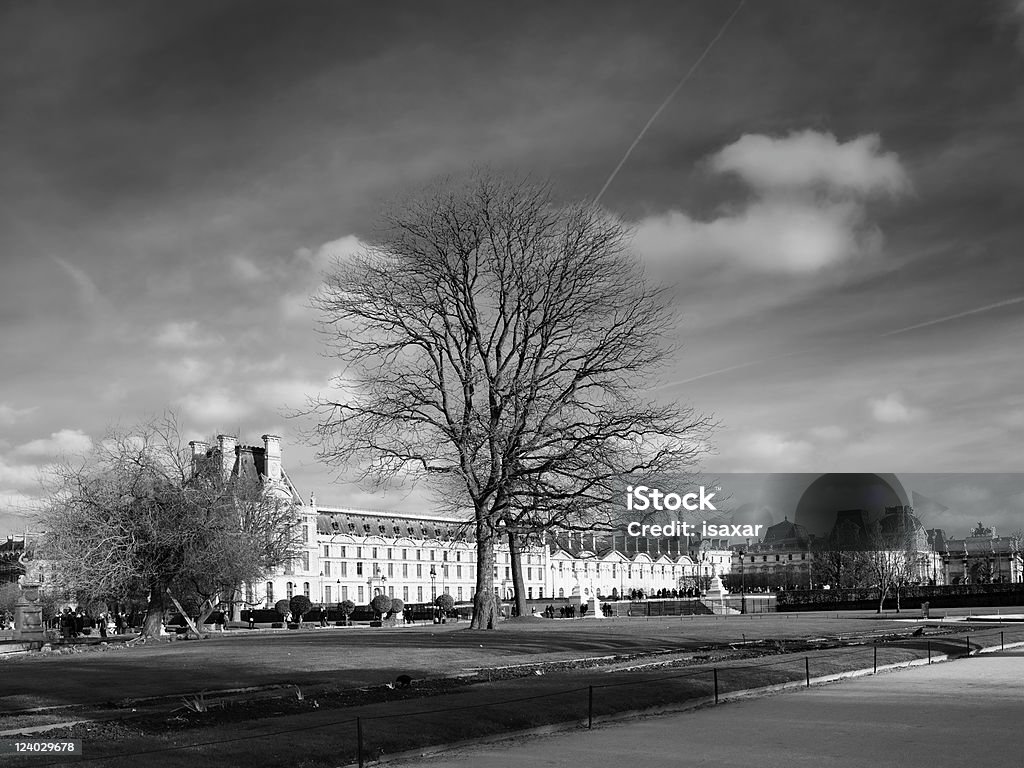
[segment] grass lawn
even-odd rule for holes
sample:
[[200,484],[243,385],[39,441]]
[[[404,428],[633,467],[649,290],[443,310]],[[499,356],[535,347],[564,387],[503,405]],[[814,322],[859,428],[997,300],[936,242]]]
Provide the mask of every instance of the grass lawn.
[[[595,716],[680,704],[713,695],[715,667],[720,693],[804,679],[806,662],[813,677],[872,666],[875,649],[864,645],[737,660],[710,650],[703,666],[664,666],[614,671],[603,667],[552,670],[545,674],[464,686],[430,698],[417,697],[416,691],[379,691],[383,699],[355,706],[311,705],[317,693],[311,688],[297,713],[295,703],[279,716],[210,726],[176,727],[170,722],[162,733],[141,733],[128,723],[76,727],[72,734],[85,740],[85,756],[103,765],[195,766],[198,754],[207,762],[256,768],[286,764],[316,768],[355,762],[356,716],[362,720],[365,756],[376,755],[556,723],[586,720],[592,685]],[[379,688],[399,670],[419,679],[418,669],[434,673],[613,654],[634,656],[646,651],[688,653],[710,644],[767,638],[795,643],[800,639],[912,631],[915,626],[874,617],[802,614],[682,619],[504,624],[497,632],[473,632],[454,625],[396,630],[347,630],[220,638],[4,664],[0,670],[6,684],[14,671],[20,680],[42,675],[82,697],[82,662],[95,674],[109,673],[112,665],[127,675],[152,675],[159,683],[148,692],[198,690],[197,680],[281,680],[309,675],[308,680],[330,681],[335,688],[366,683]],[[977,645],[998,645],[1001,631],[1007,643],[1024,640],[1024,627],[960,626],[960,634],[916,638],[878,648],[878,665],[925,657],[930,642],[934,653],[962,653],[967,635]],[[35,758],[14,764],[41,765],[47,761]],[[229,667],[204,676],[207,665]]]

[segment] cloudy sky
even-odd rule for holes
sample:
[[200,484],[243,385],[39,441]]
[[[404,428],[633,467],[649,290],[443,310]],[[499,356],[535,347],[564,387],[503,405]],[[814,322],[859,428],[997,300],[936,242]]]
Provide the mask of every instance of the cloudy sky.
[[[1024,3],[1010,2],[748,0],[708,52],[737,4],[704,0],[681,2],[373,3],[43,0],[0,4],[0,533],[22,527],[20,513],[36,493],[39,470],[60,453],[86,450],[112,424],[128,425],[174,408],[192,438],[230,431],[253,443],[266,431],[285,436],[286,465],[300,490],[332,504],[413,510],[423,506],[415,489],[375,493],[336,480],[296,438],[306,423],[284,415],[324,388],[336,365],[325,355],[307,302],[333,257],[371,241],[380,206],[410,187],[481,165],[548,177],[565,200],[593,199],[655,110],[706,50],[707,55],[654,122],[600,200],[635,228],[635,250],[654,280],[677,286],[684,349],[674,370],[646,384],[657,397],[688,402],[722,421],[707,466],[716,471],[1012,472],[1022,470],[1024,349]],[[1023,498],[1003,502],[993,522],[1007,526]]]

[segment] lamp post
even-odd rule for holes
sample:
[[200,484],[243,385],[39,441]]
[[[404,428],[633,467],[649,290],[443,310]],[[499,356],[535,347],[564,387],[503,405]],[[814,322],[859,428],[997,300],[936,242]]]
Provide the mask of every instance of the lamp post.
[[738,553],[740,558],[739,569],[740,569],[741,585],[741,614],[745,614],[745,588],[744,565],[744,558],[746,553],[745,549],[741,546]]
[[437,597],[435,583],[436,575],[436,569],[434,565],[431,565],[429,574],[431,582],[431,595],[432,615],[432,619],[435,624],[437,620],[436,611],[436,599]]

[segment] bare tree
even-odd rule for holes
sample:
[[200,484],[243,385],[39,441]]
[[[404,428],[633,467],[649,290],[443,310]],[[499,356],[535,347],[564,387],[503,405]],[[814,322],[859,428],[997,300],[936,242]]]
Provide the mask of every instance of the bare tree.
[[381,484],[397,478],[454,477],[474,531],[478,554],[472,628],[494,628],[497,615],[493,588],[494,546],[503,526],[525,511],[534,526],[585,520],[617,503],[624,478],[672,472],[690,465],[703,450],[708,421],[688,408],[645,401],[639,394],[668,353],[673,317],[664,294],[647,286],[637,261],[627,253],[628,234],[620,222],[592,206],[557,207],[547,187],[483,173],[464,185],[444,183],[388,213],[379,242],[334,269],[317,299],[332,351],[347,365],[339,381],[345,395],[319,400],[316,436],[324,459],[342,466],[361,461],[364,478]]
[[877,589],[879,604],[876,612],[881,613],[886,599],[890,594],[895,595],[897,612],[900,612],[900,603],[901,591],[912,579],[918,564],[919,556],[913,531],[883,531],[880,525],[874,524],[867,535],[867,547],[854,553],[854,566],[864,574],[868,583]]
[[193,465],[192,453],[182,444],[173,415],[126,431],[112,431],[90,454],[79,461],[63,461],[54,472],[52,493],[39,521],[43,530],[42,556],[53,563],[65,585],[88,598],[126,600],[144,596],[148,598],[144,635],[158,635],[166,596],[180,607],[195,607],[201,621],[215,609],[218,596],[233,593],[242,582],[257,579],[269,569],[295,556],[297,545],[292,504],[265,487],[259,479],[225,477],[216,460]]

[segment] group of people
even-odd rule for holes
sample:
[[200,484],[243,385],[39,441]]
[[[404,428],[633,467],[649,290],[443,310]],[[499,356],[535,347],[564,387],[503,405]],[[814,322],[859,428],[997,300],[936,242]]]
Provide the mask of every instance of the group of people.
[[[567,604],[559,607],[557,611],[559,618],[568,618],[572,619],[577,617],[577,610],[575,604]],[[549,604],[547,608],[543,611],[543,616],[547,618],[555,618],[556,610],[553,604]],[[579,607],[579,618],[585,617],[588,609],[587,603],[581,603]]]
[[68,639],[74,639],[88,633],[93,627],[97,628],[100,638],[106,638],[111,631],[119,635],[124,634],[128,631],[128,623],[126,615],[122,612],[102,612],[95,618],[87,616],[81,607],[74,609],[67,607],[53,620],[54,627],[59,629],[63,638]]

